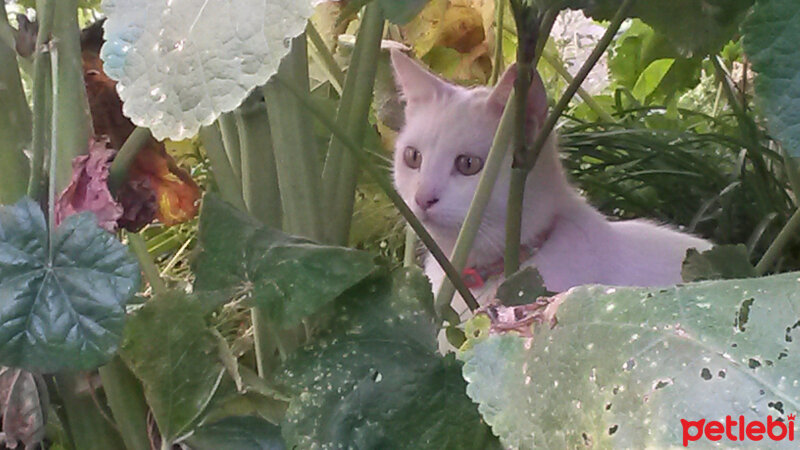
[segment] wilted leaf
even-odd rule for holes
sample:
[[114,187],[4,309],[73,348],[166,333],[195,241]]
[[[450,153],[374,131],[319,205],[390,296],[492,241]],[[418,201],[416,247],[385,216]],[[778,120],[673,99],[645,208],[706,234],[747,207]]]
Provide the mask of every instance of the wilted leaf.
[[36,374],[19,369],[4,367],[0,369],[0,410],[2,414],[2,430],[4,434],[5,447],[16,448],[21,441],[26,448],[33,448],[42,441],[45,435],[45,426],[47,419],[47,410],[49,406],[49,398],[46,385],[41,375]]
[[125,114],[138,125],[150,128],[157,139],[181,140],[196,135],[201,125],[209,125],[222,113],[234,110],[254,87],[264,84],[277,70],[279,62],[289,52],[289,39],[302,33],[312,12],[311,2],[292,0],[210,0],[203,2],[191,0],[175,0],[165,6],[163,0],[107,0],[103,5],[107,20],[105,26],[107,42],[101,51],[107,74],[120,83],[118,90],[123,101]]
[[722,279],[752,278],[757,276],[756,270],[749,260],[747,249],[743,244],[731,245],[717,246],[709,250],[700,253],[693,249],[688,250],[682,266],[682,279],[687,282]]
[[126,247],[111,234],[98,227],[92,214],[84,213],[67,218],[54,232],[50,251],[48,244],[48,229],[43,215],[37,204],[27,198],[14,205],[0,207],[0,364],[42,372],[50,372],[67,369],[89,370],[100,366],[114,354],[121,336],[125,313],[124,306],[138,289],[140,282],[139,266]]
[[337,315],[331,331],[317,344],[294,354],[287,362],[278,380],[292,389],[297,396],[291,401],[282,429],[288,444],[297,448],[395,448],[399,449],[486,448],[493,438],[481,421],[474,406],[464,394],[465,384],[459,375],[460,365],[451,357],[443,358],[436,353],[436,326],[424,312],[420,302],[432,302],[429,284],[418,269],[401,269],[390,275],[378,276],[349,291],[337,304]]
[[115,150],[106,148],[106,141],[92,139],[89,144],[89,150],[87,154],[76,157],[73,161],[73,172],[71,180],[63,192],[59,195],[56,205],[56,225],[62,223],[67,217],[83,211],[90,211],[94,214],[100,227],[110,232],[116,231],[118,219],[122,216],[123,211],[122,206],[115,201],[108,187],[108,179],[111,162],[115,154]]
[[195,289],[203,291],[235,288],[239,293],[248,295],[269,314],[273,322],[284,328],[292,327],[366,277],[375,267],[372,256],[368,253],[346,248],[317,245],[303,239],[292,237],[260,224],[234,207],[225,203],[212,193],[205,197],[200,222],[199,238],[202,250],[194,264],[196,276]]
[[280,428],[260,418],[249,416],[230,417],[211,424],[199,427],[186,441],[192,450],[214,450],[225,449],[248,450],[282,450],[287,448],[282,437]]
[[769,129],[789,153],[795,156],[800,156],[800,50],[797,45],[800,40],[800,3],[793,0],[777,0],[767,1],[759,0],[743,27],[744,35],[744,47],[755,71],[758,73],[755,84],[757,99],[766,118]]
[[217,341],[205,322],[201,305],[180,292],[171,292],[153,298],[129,320],[120,354],[134,373],[143,383],[145,396],[164,439],[171,442],[186,430],[205,409],[215,392],[225,371],[217,355]]
[[[693,420],[744,416],[747,421],[782,417],[795,411],[800,403],[800,390],[796,368],[800,362],[798,310],[800,306],[800,273],[758,279],[704,282],[661,290],[637,288],[580,287],[558,296],[557,324],[538,325],[532,339],[514,333],[491,335],[473,343],[472,349],[461,354],[470,397],[479,404],[479,411],[508,448],[570,448],[590,445],[596,448],[645,448],[682,446],[680,419]],[[791,448],[795,443],[784,441],[769,444]]]

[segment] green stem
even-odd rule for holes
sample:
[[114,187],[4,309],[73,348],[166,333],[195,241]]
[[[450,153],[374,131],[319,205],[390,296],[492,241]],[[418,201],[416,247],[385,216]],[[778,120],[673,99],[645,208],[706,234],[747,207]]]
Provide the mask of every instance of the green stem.
[[67,422],[64,426],[68,427],[76,448],[82,450],[104,450],[125,448],[119,434],[103,416],[98,410],[90,395],[78,391],[78,386],[82,384],[83,375],[60,373],[55,376],[58,393],[63,403]]
[[130,248],[132,249],[138,260],[147,280],[152,288],[154,294],[159,295],[167,292],[166,286],[160,275],[159,271],[147,249],[146,241],[137,233],[127,233]]
[[[797,163],[785,148],[781,147],[781,153],[784,163],[784,167],[789,184],[794,195],[794,200],[796,203],[800,203],[800,172],[798,169]],[[800,206],[800,204],[796,204],[796,206]]]
[[54,8],[56,0],[37,0],[37,12],[39,24],[34,61],[33,108],[32,162],[27,194],[38,202],[44,182],[44,166],[45,154],[49,152],[52,121],[51,115],[52,89],[52,77],[48,45],[52,31]]
[[[343,130],[361,147],[368,124],[369,113],[371,108],[377,67],[375,63],[380,55],[384,23],[383,11],[380,2],[373,2],[366,6],[348,71],[337,114],[336,123]],[[326,161],[322,174],[323,192],[327,194],[324,204],[327,208],[326,242],[347,246],[353,212],[358,172],[357,160],[347,151],[339,140],[333,137],[330,142]]]
[[477,309],[478,304],[474,297],[464,283],[459,271],[455,269],[439,246],[417,218],[383,173],[379,170],[362,150],[350,137],[336,126],[335,122],[322,111],[310,100],[308,93],[300,90],[290,82],[282,78],[280,74],[276,77],[276,81],[298,99],[305,108],[314,115],[314,117],[345,145],[358,160],[361,166],[384,192],[412,228],[451,281],[471,309]]
[[242,173],[241,177],[242,195],[247,211],[261,222],[273,228],[280,229],[282,225],[281,199],[278,182],[278,177],[272,145],[272,139],[268,116],[262,102],[251,108],[240,108],[234,113],[239,134]]
[[109,406],[125,445],[128,450],[150,450],[150,444],[147,432],[147,419],[148,409],[140,383],[117,355],[106,365],[98,369],[102,380],[104,392]]
[[[601,120],[607,123],[615,123],[616,119],[612,116],[596,101],[592,95],[587,92],[582,88],[578,88],[577,94],[584,102],[599,118]],[[570,84],[575,80],[557,56],[546,50],[542,55],[542,57],[556,72],[560,76],[569,84]]]
[[503,40],[504,36],[505,4],[505,0],[495,0],[495,44],[493,60],[494,58],[494,64],[490,80],[490,85],[495,85],[499,79],[500,75],[504,69]]
[[110,168],[108,185],[112,192],[117,192],[127,179],[129,170],[139,152],[152,136],[150,132],[147,128],[137,127],[128,137],[125,142],[119,150]]
[[550,113],[539,131],[530,149],[531,160],[536,161],[538,156],[548,139],[561,115],[566,109],[580,87],[597,63],[613,40],[623,22],[627,17],[627,13],[635,0],[625,0],[618,10],[605,32],[592,52],[572,81],[568,86],[558,103]]
[[233,113],[225,113],[219,117],[218,122],[224,148],[234,174],[239,179],[241,179],[242,168],[241,157],[241,152],[239,136],[234,115]]
[[506,222],[506,246],[504,260],[504,273],[505,277],[509,277],[519,270],[520,262],[520,254],[522,219],[523,204],[525,185],[529,172],[528,168],[512,168]]
[[416,252],[417,238],[412,227],[408,226],[406,228],[405,244],[404,253],[404,267],[413,267],[416,263]]
[[775,239],[771,244],[756,266],[756,271],[758,275],[764,275],[774,264],[779,257],[785,247],[795,239],[800,231],[800,209],[797,209]]
[[216,183],[223,199],[243,211],[247,210],[246,209],[239,180],[234,174],[227,156],[225,152],[220,133],[216,126],[210,126],[201,128],[199,134],[207,155],[211,164],[212,172]]
[[334,88],[338,93],[342,93],[345,82],[345,77],[344,73],[336,61],[331,51],[326,44],[324,40],[312,23],[309,20],[306,31],[307,35],[315,50],[312,55],[317,61],[320,66],[327,73]]
[[[487,205],[503,162],[511,146],[512,135],[515,115],[515,109],[511,105],[515,104],[517,96],[516,92],[512,92],[509,98],[496,133],[468,212],[460,231],[451,258],[452,264],[457,274],[461,273],[464,269],[473,244],[481,225],[485,209]],[[453,276],[444,281],[436,297],[435,304],[436,309],[439,313],[450,304],[454,293]],[[473,305],[468,304],[472,310],[476,309],[477,302]]]
[[[298,101],[291,93],[277,84],[274,77],[263,89],[269,118],[282,204],[284,230],[292,234],[303,236],[322,243],[324,239],[321,213],[322,209],[321,166],[314,139],[309,130],[308,117],[304,114]],[[307,40],[304,34],[292,40],[292,50],[281,62],[277,75],[286,81],[292,88],[308,95],[310,89],[309,84],[307,50]]]

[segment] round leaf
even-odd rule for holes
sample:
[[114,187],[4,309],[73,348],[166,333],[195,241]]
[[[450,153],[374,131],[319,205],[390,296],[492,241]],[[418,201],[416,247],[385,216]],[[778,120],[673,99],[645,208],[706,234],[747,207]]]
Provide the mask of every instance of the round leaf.
[[0,208],[0,365],[20,367],[39,372],[53,372],[65,369],[88,370],[102,365],[114,354],[122,334],[125,314],[124,306],[138,289],[140,282],[139,266],[127,249],[114,236],[98,227],[92,213],[85,213],[68,217],[54,233],[51,253],[48,247],[48,231],[43,214],[36,203],[27,198],[14,205]]
[[166,3],[162,0],[105,0],[102,7],[108,18],[105,27],[106,42],[101,53],[106,73],[119,83],[117,88],[124,105],[124,113],[137,125],[149,128],[157,139],[182,140],[196,135],[201,125],[209,125],[222,113],[234,110],[254,87],[264,84],[276,72],[280,61],[288,52],[290,39],[301,34],[312,11],[310,0],[172,0]]

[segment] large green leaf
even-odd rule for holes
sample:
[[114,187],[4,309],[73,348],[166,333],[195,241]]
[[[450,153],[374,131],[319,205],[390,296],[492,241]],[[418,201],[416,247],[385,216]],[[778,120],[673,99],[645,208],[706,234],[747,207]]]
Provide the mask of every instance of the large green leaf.
[[185,432],[206,408],[217,389],[224,373],[224,368],[217,356],[217,341],[210,328],[205,325],[203,305],[181,292],[174,291],[153,298],[130,318],[121,350],[121,356],[135,374],[143,383],[145,396],[164,439],[170,442]]
[[209,125],[222,113],[234,110],[254,87],[264,84],[277,70],[279,62],[289,51],[289,39],[301,34],[312,11],[310,0],[284,0],[174,0],[165,5],[163,0],[105,0],[102,7],[108,18],[105,27],[106,42],[101,53],[106,73],[119,82],[118,91],[124,103],[124,113],[138,125],[149,128],[157,139],[171,138],[178,141],[196,135],[201,125]]
[[202,250],[195,263],[196,282],[194,287],[199,291],[211,291],[223,289],[232,289],[241,295],[250,296],[257,304],[265,309],[275,323],[284,328],[289,328],[299,324],[304,317],[312,314],[366,277],[375,267],[372,256],[368,253],[346,248],[317,245],[303,239],[292,237],[258,223],[247,215],[213,195],[206,195],[200,221],[199,237]]
[[280,428],[259,418],[250,416],[230,417],[211,424],[201,426],[188,438],[186,442],[192,450],[214,450],[225,449],[248,450],[284,450],[286,447],[281,434]]
[[51,248],[48,244],[48,228],[39,206],[29,199],[23,199],[15,205],[0,207],[0,365],[26,368],[32,371],[51,372],[66,369],[92,369],[108,361],[116,350],[123,331],[126,303],[138,289],[140,282],[139,266],[127,249],[112,235],[98,227],[92,213],[85,213],[67,218],[53,234]]
[[704,282],[666,289],[581,287],[564,294],[555,326],[538,326],[532,339],[512,334],[491,335],[473,343],[472,349],[462,353],[468,395],[480,405],[479,410],[506,446],[517,448],[575,448],[590,443],[596,448],[636,448],[677,447],[682,445],[680,420],[716,420],[743,415],[746,420],[766,420],[766,416],[781,417],[800,410],[800,384],[797,369],[800,364],[800,272],[759,279]]
[[744,36],[744,47],[755,70],[758,74],[755,85],[757,98],[770,130],[788,152],[795,156],[800,156],[800,49],[797,44],[800,39],[800,3],[794,0],[774,0],[768,1],[758,0],[753,12],[743,26]]
[[[633,2],[629,15],[641,19],[667,38],[683,56],[701,56],[717,52],[731,39],[754,0],[650,0]],[[564,2],[571,8],[583,8],[586,14],[597,20],[610,20],[623,2],[623,0],[568,0]],[[543,0],[554,3],[561,0]]]
[[484,448],[495,440],[481,421],[474,404],[465,396],[465,384],[459,373],[461,365],[451,357],[443,358],[436,354],[436,326],[423,311],[422,302],[431,302],[430,286],[418,269],[401,269],[390,275],[376,276],[348,292],[337,304],[337,314],[330,333],[315,345],[296,353],[288,360],[278,381],[292,389],[297,396],[291,401],[282,429],[288,444],[297,448],[411,448],[415,449]]

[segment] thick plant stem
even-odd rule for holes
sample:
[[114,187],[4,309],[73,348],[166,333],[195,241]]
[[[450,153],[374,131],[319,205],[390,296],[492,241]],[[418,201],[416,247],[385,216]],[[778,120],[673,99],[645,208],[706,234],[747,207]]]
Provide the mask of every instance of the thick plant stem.
[[490,80],[490,85],[495,85],[499,79],[500,75],[504,69],[503,41],[504,33],[505,10],[506,0],[495,0],[495,43],[493,59],[494,64]]
[[281,200],[268,116],[263,103],[252,107],[242,107],[234,112],[240,142],[242,175],[241,182],[243,199],[248,212],[254,217],[264,224],[277,229],[281,229],[282,221]]
[[220,133],[216,126],[211,126],[200,128],[199,135],[211,164],[213,175],[222,197],[226,201],[243,211],[247,210],[246,209],[241,189],[241,184],[239,180],[234,174],[229,161],[225,152]]
[[147,249],[146,243],[142,237],[136,233],[127,233],[130,248],[132,249],[138,260],[147,280],[152,288],[154,294],[158,295],[166,293],[167,289],[157,267],[153,261]]
[[417,238],[412,227],[408,226],[406,228],[405,244],[404,253],[404,267],[413,267],[416,263],[416,252]]
[[[292,234],[303,236],[319,242],[324,240],[321,217],[322,203],[321,174],[322,170],[314,139],[309,131],[308,117],[304,115],[298,100],[286,89],[278,85],[274,77],[263,89],[269,118],[282,204],[284,230]],[[292,50],[281,62],[277,75],[290,84],[292,88],[304,93],[309,93],[309,84],[306,35],[304,34],[292,40]]]
[[505,277],[509,277],[519,270],[522,220],[522,216],[525,185],[529,172],[527,168],[512,168],[506,222],[506,246],[504,258],[504,273]]
[[311,101],[307,92],[300,91],[291,83],[279,76],[275,79],[301,102],[306,109],[314,115],[316,119],[343,143],[359,161],[361,166],[374,180],[383,191],[405,219],[429,251],[462,296],[471,310],[477,309],[478,305],[474,297],[464,283],[459,271],[455,269],[439,246],[417,218],[381,170],[376,167],[365,152],[349,136],[336,126],[335,122],[323,112]]
[[224,145],[225,151],[234,174],[237,178],[241,179],[242,172],[241,151],[239,138],[239,134],[237,128],[234,113],[225,113],[220,116],[218,120],[219,127]]
[[800,207],[792,216],[771,244],[756,266],[756,271],[758,275],[764,275],[771,269],[785,247],[795,239],[800,231]]
[[[89,109],[84,82],[77,11],[78,7],[78,0],[57,0],[55,6],[53,20],[53,34],[51,60],[53,75],[53,135],[51,163],[56,166],[55,181],[56,192],[61,192],[69,183],[72,173],[72,162],[74,158],[87,152],[91,127]],[[59,157],[54,157],[57,151]]]
[[[511,148],[511,143],[515,113],[514,108],[510,106],[515,104],[517,96],[516,92],[512,92],[503,114],[482,172],[479,182],[464,223],[457,238],[454,250],[450,259],[456,271],[460,274],[465,268],[470,251],[480,228],[484,212],[487,205],[503,162],[508,152]],[[440,312],[449,306],[455,291],[450,278],[444,281],[436,297],[435,303],[436,311]],[[471,304],[470,309],[476,309]]]
[[0,20],[0,81],[0,102],[3,106],[0,110],[0,177],[3,181],[0,185],[0,204],[9,204],[14,203],[26,194],[29,178],[29,163],[22,149],[28,148],[31,137],[31,112],[24,93],[15,51],[12,42],[7,42],[5,37],[11,37],[12,29],[7,21],[7,15],[4,3],[0,9],[2,16]]
[[33,110],[33,126],[31,170],[28,186],[28,195],[38,201],[44,184],[44,165],[45,155],[49,152],[50,144],[52,120],[51,116],[52,104],[52,75],[48,45],[52,31],[54,7],[56,0],[37,0],[37,8],[39,31],[37,37],[34,61]]
[[[363,142],[371,106],[377,68],[375,61],[379,58],[385,19],[380,2],[372,2],[365,7],[363,20],[359,30],[354,51],[347,74],[344,89],[337,113],[336,124],[342,129],[360,146]],[[356,158],[347,151],[339,140],[333,137],[330,142],[326,161],[322,174],[323,193],[327,195],[324,202],[327,210],[326,242],[338,245],[347,245],[349,236],[355,198],[355,192],[358,175],[358,166]]]
[[150,444],[147,432],[147,421],[148,407],[145,400],[141,384],[117,355],[106,365],[98,369],[107,401],[125,445],[128,450],[150,450]]
[[116,192],[125,182],[128,176],[129,170],[139,152],[144,146],[147,141],[151,138],[151,134],[149,130],[138,126],[128,137],[125,142],[119,150],[110,168],[108,185],[111,191]]
[[67,426],[73,439],[76,449],[85,450],[97,450],[120,449],[125,448],[119,434],[98,410],[90,395],[77,390],[84,375],[61,373],[55,376],[57,389],[63,404],[67,421]]

